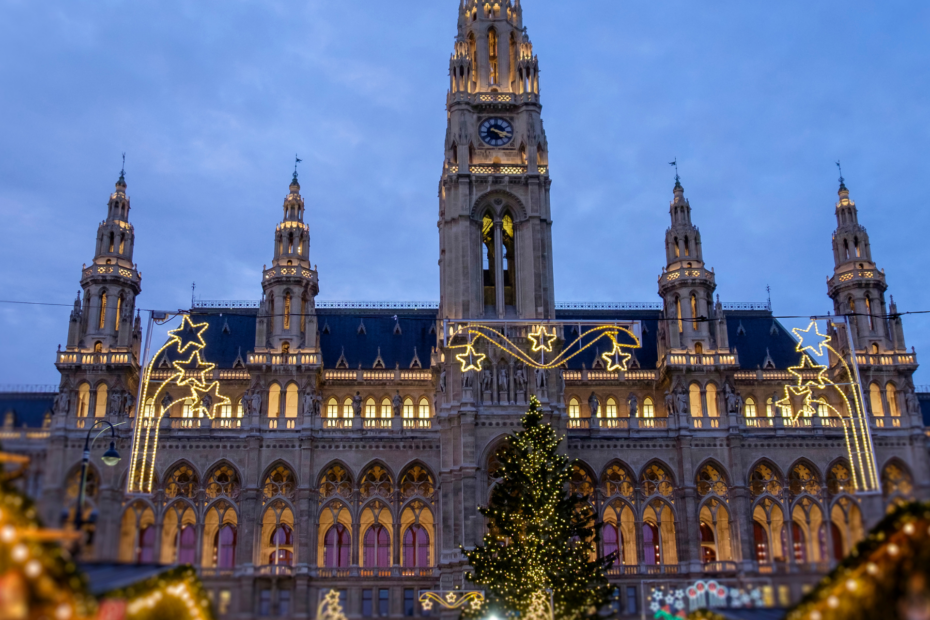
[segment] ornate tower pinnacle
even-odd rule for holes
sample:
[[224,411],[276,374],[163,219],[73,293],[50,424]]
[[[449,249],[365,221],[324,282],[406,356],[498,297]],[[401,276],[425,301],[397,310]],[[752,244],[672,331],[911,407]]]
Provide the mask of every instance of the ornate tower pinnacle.
[[256,339],[256,351],[267,351],[279,353],[296,353],[300,351],[314,351],[317,347],[317,324],[315,312],[315,297],[319,292],[317,271],[311,267],[309,260],[309,227],[304,222],[305,205],[302,197],[295,162],[295,168],[288,193],[284,200],[282,221],[276,226],[272,264],[263,271],[263,298],[257,324]]
[[704,265],[700,230],[692,224],[690,203],[685,197],[678,173],[677,160],[671,164],[676,166],[675,184],[669,211],[671,224],[666,233],[665,243],[667,264],[659,278],[659,294],[663,299],[667,321],[664,345],[669,349],[697,352],[728,348],[726,329],[718,308],[714,306],[715,274]]
[[899,316],[890,322],[884,318],[888,313],[884,295],[887,289],[884,271],[878,270],[872,258],[868,232],[859,222],[856,204],[850,197],[850,192],[841,173],[839,180],[838,199],[835,208],[837,227],[833,233],[832,240],[835,267],[833,276],[828,279],[828,294],[834,302],[835,314],[859,315],[850,318],[856,349],[860,351],[902,351],[906,348]]
[[85,265],[82,274],[83,303],[77,300],[70,321],[67,349],[104,352],[125,351],[137,344],[138,338],[133,325],[135,298],[141,291],[141,276],[132,260],[134,248],[134,228],[129,222],[130,201],[126,193],[127,186],[123,167],[108,202],[106,219],[98,225],[94,258],[90,265]]
[[554,318],[554,303],[547,142],[540,114],[538,62],[523,24],[520,2],[503,0],[491,4],[470,0],[461,0],[459,8],[457,32],[450,62],[450,86],[447,99],[447,127],[439,212],[441,298],[440,314],[445,318],[519,317],[525,319]]

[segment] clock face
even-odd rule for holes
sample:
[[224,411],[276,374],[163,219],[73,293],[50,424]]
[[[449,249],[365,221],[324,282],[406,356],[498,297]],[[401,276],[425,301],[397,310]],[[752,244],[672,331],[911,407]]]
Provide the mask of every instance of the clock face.
[[481,125],[479,131],[480,137],[486,144],[497,147],[507,145],[513,138],[513,127],[509,121],[499,118],[492,118],[484,121]]

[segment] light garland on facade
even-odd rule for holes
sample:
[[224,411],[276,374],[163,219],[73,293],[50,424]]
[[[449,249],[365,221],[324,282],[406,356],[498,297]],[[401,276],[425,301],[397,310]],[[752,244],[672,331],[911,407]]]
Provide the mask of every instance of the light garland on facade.
[[458,591],[454,590],[450,591],[421,591],[418,599],[422,607],[426,611],[432,610],[434,604],[438,604],[445,609],[452,610],[460,609],[467,606],[477,610],[482,605],[485,600],[484,592],[479,590]]
[[[549,362],[535,360],[518,345],[492,326],[477,324],[472,324],[457,331],[455,335],[467,334],[470,342],[459,345],[450,345],[450,349],[465,349],[464,353],[455,356],[460,363],[462,372],[479,371],[486,356],[476,352],[475,345],[482,338],[502,351],[535,369],[548,370],[557,368],[596,344],[603,338],[608,338],[612,344],[612,351],[601,355],[611,371],[626,370],[628,361],[632,356],[624,350],[642,347],[639,339],[630,329],[616,325],[600,325],[582,333]],[[543,326],[538,326],[528,336],[532,343],[532,352],[549,352],[558,335],[555,329],[550,335]],[[617,338],[620,333],[626,334],[633,340],[634,344],[621,343]]]
[[[208,376],[212,375],[215,365],[204,361],[202,355],[206,343],[203,336],[209,327],[208,322],[194,324],[188,315],[183,315],[181,325],[176,329],[168,331],[169,339],[154,355],[143,373],[142,398],[137,408],[127,492],[132,493],[151,493],[154,477],[154,466],[157,453],[160,423],[168,408],[160,408],[160,399],[169,385],[189,389],[189,394],[171,403],[191,406],[191,416],[214,419],[218,409],[231,403],[230,399],[220,393],[220,385],[218,381],[209,382]],[[187,360],[176,360],[171,364],[175,371],[149,396],[151,376],[156,360],[171,347],[175,347],[175,353],[182,354],[190,350]],[[146,417],[147,404],[150,400],[154,403],[151,417]],[[211,403],[209,407],[204,404],[208,396]],[[160,410],[156,415],[155,408]]]
[[334,589],[330,589],[319,604],[317,609],[316,620],[347,620],[340,602],[339,590]]
[[[868,421],[860,396],[860,386],[852,385],[852,403],[842,388],[827,377],[828,366],[814,363],[811,354],[823,356],[825,350],[834,355],[842,365],[850,382],[854,381],[854,375],[843,357],[829,344],[831,337],[819,332],[816,321],[812,321],[806,329],[794,328],[793,332],[798,339],[796,351],[802,354],[801,363],[787,370],[798,379],[796,384],[784,386],[785,396],[772,405],[782,408],[792,408],[792,396],[802,398],[802,406],[791,418],[796,420],[803,415],[812,416],[818,413],[813,405],[824,406],[842,421],[850,465],[853,486],[856,491],[874,492],[881,491],[875,461],[874,450],[868,425]],[[828,403],[824,396],[816,395],[813,390],[823,391],[833,387],[844,401],[846,414]],[[805,374],[809,377],[813,371],[815,379],[805,378]]]

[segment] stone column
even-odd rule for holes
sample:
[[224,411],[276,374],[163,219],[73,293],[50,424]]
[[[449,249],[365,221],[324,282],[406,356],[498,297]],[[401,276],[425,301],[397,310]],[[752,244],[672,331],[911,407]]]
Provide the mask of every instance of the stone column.
[[494,232],[495,262],[494,266],[495,272],[495,294],[497,315],[499,319],[503,319],[505,315],[504,282],[503,261],[502,226],[502,222],[498,220],[494,222]]

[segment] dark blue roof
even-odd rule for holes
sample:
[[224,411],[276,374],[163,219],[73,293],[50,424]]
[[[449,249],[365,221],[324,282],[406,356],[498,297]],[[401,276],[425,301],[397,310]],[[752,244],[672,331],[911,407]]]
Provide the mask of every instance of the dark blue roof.
[[[641,347],[631,351],[640,368],[653,369],[657,367],[658,354],[657,347],[658,321],[661,313],[644,311],[608,311],[566,310],[556,312],[556,319],[562,321],[578,320],[612,322],[638,320],[642,324]],[[572,370],[580,370],[583,365],[590,370],[603,353],[610,352],[612,345],[605,339],[567,361],[567,367]],[[579,328],[566,325],[562,336],[566,343],[573,343],[579,337]],[[633,344],[632,338],[624,337],[620,344]],[[591,326],[581,326],[580,333],[588,330]]]
[[917,393],[918,401],[920,406],[923,422],[926,427],[930,427],[930,393]]
[[[410,368],[415,354],[422,368],[429,368],[431,352],[437,343],[436,326],[437,310],[407,310],[363,311],[327,310],[317,310],[320,335],[320,344],[324,366],[328,368],[335,368],[343,354],[348,368],[372,368],[380,352],[385,368]],[[394,332],[399,326],[399,333]]]
[[42,428],[46,412],[51,412],[56,393],[0,393],[0,424],[5,423],[8,413],[12,412],[14,416],[14,427],[20,427],[25,426],[33,428]]
[[[197,324],[207,322],[209,326],[203,335],[206,345],[202,353],[203,359],[209,363],[216,364],[218,368],[231,368],[240,354],[244,362],[248,352],[255,349],[255,341],[257,310],[247,310],[236,309],[225,311],[209,311],[192,315],[191,320]],[[182,356],[167,351],[162,357],[167,356],[169,363]],[[156,362],[156,369],[162,360],[161,356]],[[189,352],[183,356],[189,358]]]
[[786,369],[799,363],[801,356],[796,350],[797,341],[790,332],[767,312],[762,311],[726,312],[729,345],[731,350],[737,350],[741,369],[752,370],[764,367],[768,353],[777,369]]

